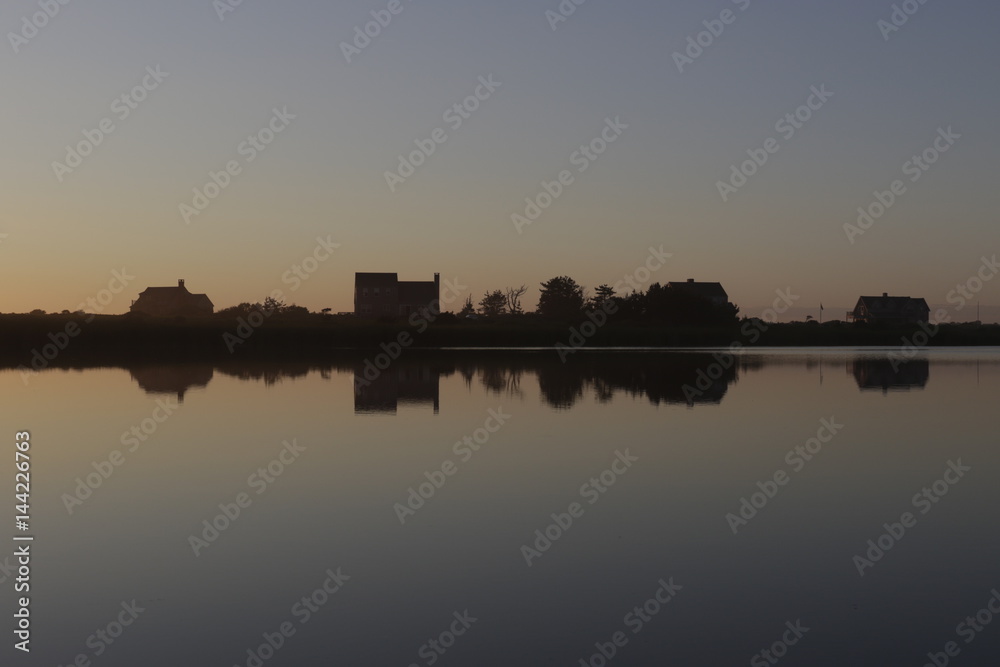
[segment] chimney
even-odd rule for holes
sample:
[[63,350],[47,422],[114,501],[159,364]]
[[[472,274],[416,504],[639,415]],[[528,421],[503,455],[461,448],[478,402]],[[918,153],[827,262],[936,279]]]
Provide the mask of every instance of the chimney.
[[435,300],[440,299],[440,273],[434,273],[435,296]]
[[692,278],[688,278],[687,281],[687,283],[693,283],[696,281]]
[[181,288],[185,288],[185,280],[183,279],[179,279],[178,282],[178,287]]
[[887,292],[883,292],[882,296],[883,298],[887,298],[888,296]]

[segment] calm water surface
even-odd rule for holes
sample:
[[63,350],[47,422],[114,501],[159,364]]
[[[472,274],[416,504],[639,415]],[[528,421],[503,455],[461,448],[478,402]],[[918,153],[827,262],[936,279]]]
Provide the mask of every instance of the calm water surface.
[[[5,645],[3,664],[69,665],[82,653],[94,665],[457,665],[603,665],[634,665],[766,665],[768,657],[788,665],[923,665],[955,641],[953,665],[993,665],[1000,652],[1000,616],[985,610],[1000,582],[1000,454],[997,447],[1000,349],[933,351],[896,367],[881,350],[764,350],[731,359],[708,352],[578,353],[565,364],[548,353],[459,353],[404,357],[376,376],[362,356],[324,365],[250,364],[52,370],[24,379],[17,371],[0,371],[0,398],[9,451],[1,467],[8,492],[13,491],[13,433],[32,432],[33,650],[27,658]],[[2,570],[5,608],[13,608],[13,576]]]

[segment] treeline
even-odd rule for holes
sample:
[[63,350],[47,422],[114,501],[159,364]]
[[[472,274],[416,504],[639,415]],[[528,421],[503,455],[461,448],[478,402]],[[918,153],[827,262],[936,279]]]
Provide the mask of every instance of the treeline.
[[[476,304],[470,295],[458,312],[435,313],[434,317],[443,323],[470,319],[504,320],[525,316],[574,323],[583,319],[590,313],[602,312],[608,322],[703,327],[726,327],[737,324],[739,309],[731,303],[718,304],[690,289],[668,287],[655,282],[645,290],[634,290],[627,294],[618,294],[611,285],[601,284],[591,293],[569,276],[557,276],[541,284],[539,301],[535,310],[528,312],[521,303],[528,290],[524,285],[486,292]],[[331,307],[314,312],[303,306],[288,304],[272,294],[262,301],[241,303],[218,310],[211,317],[228,321],[254,318],[266,320],[306,320],[324,318],[332,313]],[[373,319],[392,321],[405,318],[383,316]],[[44,310],[33,310],[31,316],[47,315]],[[73,313],[63,310],[62,315],[88,315],[79,311]],[[128,313],[127,317],[143,318],[147,316]]]
[[[402,321],[383,322],[351,317],[338,318],[311,313],[304,317],[275,315],[269,319],[254,309],[247,317],[222,316],[167,319],[106,315],[0,315],[0,367],[40,370],[54,366],[70,367],[82,363],[116,363],[146,361],[188,361],[230,359],[236,354],[243,358],[317,360],[344,348],[362,348],[380,352],[405,331],[414,348],[537,348],[573,345],[572,330],[585,328],[586,322],[571,324],[537,315],[505,316],[495,319],[463,320],[453,314],[443,315],[423,331]],[[765,323],[752,319],[732,327],[620,322],[598,327],[584,339],[585,347],[728,347],[737,342],[746,346],[879,346],[892,348],[905,358],[916,353],[912,341],[921,341],[919,325],[880,327],[845,322]],[[1000,325],[942,324],[926,343],[931,346],[1000,346]],[[235,336],[243,341],[237,345],[227,345]],[[745,329],[753,321],[761,326]]]
[[[232,318],[246,318],[255,313],[261,314],[267,317],[276,316],[280,319],[293,319],[305,317],[314,314],[305,307],[292,304],[285,304],[283,300],[269,295],[264,301],[252,303],[245,302],[216,311],[215,315],[219,317]],[[325,308],[322,313],[329,313],[331,309]]]
[[[627,294],[617,294],[612,286],[605,284],[599,285],[592,294],[568,276],[557,276],[541,284],[539,303],[534,314],[544,317],[575,322],[590,313],[603,312],[609,321],[717,327],[729,326],[737,323],[739,310],[733,303],[718,304],[691,289],[668,287],[655,282],[645,290],[634,290]],[[527,289],[523,286],[486,292],[476,307],[469,296],[458,316],[463,317],[479,316],[493,318],[525,314],[519,301]]]
[[[730,303],[718,304],[690,289],[669,287],[655,282],[645,290],[634,290],[627,294],[618,294],[611,285],[601,284],[591,293],[569,276],[557,276],[541,284],[539,300],[535,310],[527,311],[521,301],[529,289],[523,285],[485,292],[477,304],[470,295],[457,313],[444,312],[443,321],[478,319],[508,319],[526,315],[573,323],[586,317],[587,313],[603,312],[609,322],[623,322],[680,325],[702,327],[725,327],[737,324],[739,308]],[[270,295],[261,302],[246,302],[217,311],[216,316],[227,318],[246,318],[258,312],[269,319],[296,319],[329,314],[331,309],[325,308],[317,314],[301,306],[286,303]],[[391,320],[398,318],[384,316],[376,319]]]

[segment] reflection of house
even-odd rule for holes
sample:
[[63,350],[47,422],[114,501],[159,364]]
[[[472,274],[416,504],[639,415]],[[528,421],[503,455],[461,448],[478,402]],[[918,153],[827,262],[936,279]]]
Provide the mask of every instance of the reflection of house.
[[440,287],[440,275],[435,272],[433,281],[399,281],[396,273],[356,273],[355,284],[355,315],[375,317],[406,317],[411,313],[423,310],[439,299]]
[[853,311],[847,314],[848,320],[876,324],[902,324],[924,322],[929,322],[929,307],[923,298],[899,297],[890,297],[887,293],[883,293],[881,297],[871,296],[861,296],[858,301]]
[[918,359],[902,362],[896,362],[886,359],[868,359],[861,358],[853,360],[851,370],[860,390],[881,390],[885,393],[892,391],[908,390],[914,387],[923,389],[929,380],[929,363],[927,359]]
[[213,313],[214,306],[206,294],[191,294],[185,286],[185,281],[181,279],[176,287],[147,287],[132,304],[130,312],[162,317],[192,316],[209,315]]
[[689,279],[685,282],[667,282],[667,288],[689,293],[697,295],[710,301],[715,305],[722,306],[728,303],[728,295],[721,285],[721,283],[715,282],[697,282],[693,279]]
[[176,394],[179,402],[183,402],[184,395],[189,388],[204,388],[213,379],[213,367],[209,365],[184,365],[174,365],[140,366],[129,368],[130,375],[138,384],[140,388],[149,394]]
[[366,367],[360,364],[356,365],[354,374],[355,400],[355,413],[388,413],[395,414],[398,404],[431,404],[436,415],[439,410],[439,384],[440,372],[432,368],[427,364],[407,364],[398,362],[375,376],[369,365],[366,376]]

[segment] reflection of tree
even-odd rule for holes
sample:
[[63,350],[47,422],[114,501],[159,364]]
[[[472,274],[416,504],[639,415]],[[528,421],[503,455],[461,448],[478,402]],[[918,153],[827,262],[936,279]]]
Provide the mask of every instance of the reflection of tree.
[[285,378],[295,379],[305,377],[309,372],[311,368],[310,364],[304,363],[276,362],[237,362],[218,365],[218,370],[222,373],[245,381],[250,380],[256,380],[263,381],[266,386],[271,386]]
[[572,373],[553,372],[551,367],[544,372],[539,369],[538,376],[539,388],[546,402],[555,408],[570,408],[583,396],[584,388],[584,376]]
[[458,374],[470,389],[476,382],[490,393],[520,399],[524,396],[522,381],[529,373],[536,376],[542,401],[548,405],[562,409],[570,408],[590,394],[596,402],[607,403],[620,394],[634,398],[644,397],[654,404],[668,403],[689,405],[719,403],[737,377],[737,370],[761,365],[759,361],[730,359],[729,368],[724,368],[711,353],[628,353],[580,351],[563,363],[555,352],[458,351],[442,352],[410,350],[407,355],[375,374],[367,354],[360,352],[344,352],[325,362],[229,360],[220,364],[191,364],[175,366],[140,366],[128,369],[145,391],[177,393],[180,398],[189,387],[207,385],[215,371],[243,381],[264,383],[269,386],[286,379],[299,380],[315,370],[325,381],[345,372],[353,376],[355,409],[361,412],[394,412],[399,403],[429,404],[437,411],[440,377]]
[[727,359],[728,369],[709,353],[629,353],[588,351],[569,357],[566,363],[562,363],[556,354],[515,352],[479,354],[470,353],[454,363],[454,368],[465,378],[470,388],[472,376],[478,376],[481,385],[493,392],[521,396],[521,379],[525,373],[533,373],[537,378],[542,398],[548,405],[559,408],[571,408],[590,392],[597,402],[608,403],[618,392],[633,397],[647,397],[653,404],[672,403],[691,405],[720,402],[727,391],[728,385],[737,380],[737,368],[743,369],[759,367],[760,361]]
[[599,378],[593,382],[596,399],[601,403],[609,403],[612,399],[614,395],[614,386],[602,379]]
[[737,375],[737,362],[731,358],[728,370],[711,355],[702,353],[640,354],[586,353],[573,358],[565,364],[553,363],[540,365],[538,369],[539,385],[546,402],[555,407],[570,407],[588,391],[592,391],[596,401],[609,402],[618,391],[632,397],[645,396],[652,404],[669,403],[692,405],[703,403],[719,403]]
[[487,390],[500,395],[515,397],[522,397],[522,392],[520,386],[521,370],[495,366],[491,366],[483,369],[480,376],[480,380],[482,384]]

